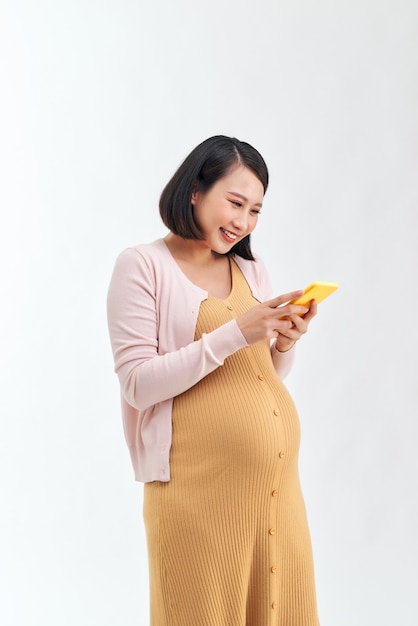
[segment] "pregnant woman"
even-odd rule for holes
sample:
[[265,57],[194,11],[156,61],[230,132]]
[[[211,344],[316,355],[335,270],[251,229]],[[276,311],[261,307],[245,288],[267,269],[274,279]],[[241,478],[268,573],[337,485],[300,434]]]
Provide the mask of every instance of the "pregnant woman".
[[282,381],[292,365],[295,347],[317,311],[313,300],[308,308],[289,303],[303,292],[295,291],[272,298],[268,276],[263,262],[250,248],[250,234],[256,227],[268,183],[268,170],[260,153],[247,143],[217,135],[196,146],[165,186],[160,199],[160,215],[169,232],[164,238],[124,250],[117,259],[108,294],[108,322],[115,364],[121,387],[124,427],[136,478],[144,483],[144,517],[148,544],[151,626],[318,626],[311,544],[298,472],[299,422],[295,406]]

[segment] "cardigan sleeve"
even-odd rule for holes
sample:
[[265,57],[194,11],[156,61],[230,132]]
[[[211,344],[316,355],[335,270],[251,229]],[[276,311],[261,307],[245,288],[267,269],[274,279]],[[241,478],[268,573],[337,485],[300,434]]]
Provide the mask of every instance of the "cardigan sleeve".
[[165,323],[158,320],[155,269],[132,248],[121,253],[117,259],[108,292],[107,307],[109,331],[115,364],[115,370],[119,378],[122,393],[127,402],[138,410],[143,410],[158,403],[181,394],[222,364],[227,357],[248,344],[234,319],[229,322],[178,349],[159,354],[158,347],[159,323]]

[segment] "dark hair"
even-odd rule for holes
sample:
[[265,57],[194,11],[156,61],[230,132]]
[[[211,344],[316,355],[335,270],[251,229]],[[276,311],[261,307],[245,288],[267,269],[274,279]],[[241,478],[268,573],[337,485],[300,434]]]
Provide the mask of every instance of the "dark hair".
[[[242,164],[253,172],[262,184],[265,192],[268,186],[268,171],[265,161],[259,152],[249,144],[230,137],[220,135],[209,138],[198,145],[185,159],[162,191],[159,206],[161,218],[165,225],[175,234],[186,239],[202,240],[203,236],[194,218],[191,201],[193,192],[198,188],[201,192],[205,193],[219,180],[226,175],[235,166]],[[254,260],[250,245],[250,236],[248,235],[231,248],[230,253],[234,253],[246,259]]]

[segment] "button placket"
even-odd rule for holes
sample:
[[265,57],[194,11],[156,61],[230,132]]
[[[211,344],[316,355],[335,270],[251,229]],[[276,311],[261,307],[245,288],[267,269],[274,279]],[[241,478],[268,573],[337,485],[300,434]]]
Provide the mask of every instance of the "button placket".
[[277,618],[278,596],[278,585],[279,581],[277,575],[278,549],[278,534],[281,529],[277,526],[278,518],[279,490],[280,478],[283,468],[282,463],[277,459],[276,467],[273,479],[273,484],[270,489],[269,496],[269,530],[268,528],[269,537],[269,592],[271,616],[271,626],[273,626]]
[[272,389],[270,381],[270,373],[263,370],[258,360],[253,354],[250,345],[247,353],[253,372],[255,385],[259,384],[263,385],[268,413],[275,432],[275,440],[279,442],[275,454],[276,458],[275,466],[271,475],[271,482],[265,494],[268,513],[268,525],[264,526],[265,539],[267,552],[265,565],[266,569],[265,574],[268,587],[268,595],[266,608],[269,612],[268,626],[277,626],[277,621],[280,610],[280,590],[281,578],[279,546],[281,545],[280,538],[280,526],[279,509],[281,501],[280,493],[281,479],[285,465],[283,460],[287,436],[281,416],[283,412],[281,408],[280,399]]
[[280,578],[278,564],[280,560],[278,551],[279,547],[280,529],[279,518],[278,514],[280,503],[280,490],[281,478],[284,467],[284,461],[285,453],[283,444],[286,440],[286,434],[284,431],[282,421],[279,417],[280,413],[278,406],[273,404],[271,409],[272,413],[275,417],[275,422],[278,429],[278,440],[282,442],[283,448],[278,448],[276,465],[269,493],[269,525],[268,529],[269,555],[268,571],[269,583],[270,626],[276,626],[277,620],[277,611],[279,606],[280,594],[279,596]]

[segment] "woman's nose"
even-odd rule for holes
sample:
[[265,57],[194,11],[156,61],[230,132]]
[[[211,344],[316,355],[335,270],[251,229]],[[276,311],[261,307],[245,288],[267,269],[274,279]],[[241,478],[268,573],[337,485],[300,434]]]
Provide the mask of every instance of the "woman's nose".
[[248,225],[248,218],[246,213],[239,213],[241,214],[235,216],[233,221],[232,223],[234,227],[239,229],[240,231],[244,231],[247,229]]

